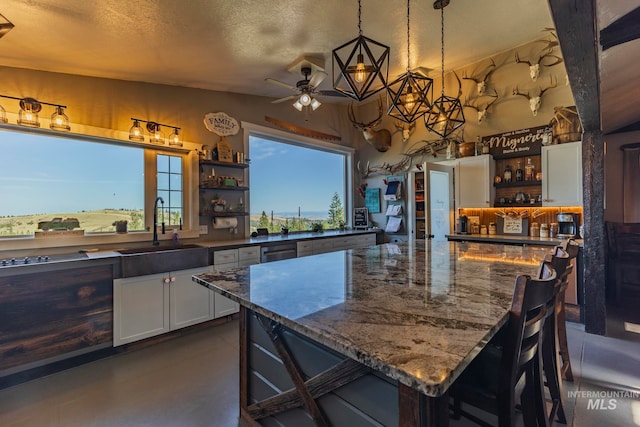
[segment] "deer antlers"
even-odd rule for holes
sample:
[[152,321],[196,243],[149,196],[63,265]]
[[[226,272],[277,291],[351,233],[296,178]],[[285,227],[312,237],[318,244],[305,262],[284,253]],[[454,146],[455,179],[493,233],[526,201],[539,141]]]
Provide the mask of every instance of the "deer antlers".
[[485,95],[494,98],[490,102],[486,104],[484,108],[471,104],[471,100],[466,99],[462,107],[466,107],[474,109],[477,113],[477,123],[482,124],[486,117],[489,109],[494,103],[498,101],[499,97],[497,92],[494,88],[494,95]]
[[[552,48],[541,51],[541,53],[548,52],[538,57],[538,59],[535,63],[528,60],[521,60],[517,51],[515,54],[515,63],[524,63],[529,65],[530,72],[530,76],[532,81],[536,81],[539,75],[541,65],[548,67],[556,65],[562,62],[563,60],[562,58],[556,55],[552,55],[551,52]],[[549,64],[543,64],[543,60],[548,57],[556,58],[555,61]]]
[[349,104],[348,111],[348,115],[349,119],[356,129],[361,130],[366,141],[374,147],[378,152],[385,152],[391,147],[391,133],[386,129],[375,130],[373,129],[381,123],[383,114],[383,108],[382,99],[378,98],[378,116],[373,120],[367,123],[358,122],[355,117],[352,103]]
[[[475,81],[478,95],[483,95],[486,89],[488,80],[491,74],[496,71],[497,67],[493,59],[491,59],[491,63],[480,75],[468,77],[466,74],[462,78],[466,80],[470,80]],[[483,78],[479,76],[486,72]]]
[[520,93],[516,85],[512,93],[514,95],[519,95],[524,97],[528,99],[530,108],[534,116],[536,116],[540,107],[542,97],[547,90],[557,87],[557,82],[554,82],[553,77],[550,77],[550,85],[543,89],[541,89],[540,93],[536,96],[530,96],[529,92],[525,93]]

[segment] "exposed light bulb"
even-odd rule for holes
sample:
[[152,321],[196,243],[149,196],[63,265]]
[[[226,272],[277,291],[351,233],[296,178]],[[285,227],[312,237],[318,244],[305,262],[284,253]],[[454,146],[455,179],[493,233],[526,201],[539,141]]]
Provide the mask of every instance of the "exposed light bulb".
[[357,57],[357,62],[354,75],[354,79],[359,83],[363,83],[366,79],[367,75],[366,68],[364,62],[363,54],[359,53]]
[[407,112],[411,112],[415,106],[415,103],[416,99],[411,87],[412,86],[409,86],[406,93],[404,101],[404,105],[405,109]]

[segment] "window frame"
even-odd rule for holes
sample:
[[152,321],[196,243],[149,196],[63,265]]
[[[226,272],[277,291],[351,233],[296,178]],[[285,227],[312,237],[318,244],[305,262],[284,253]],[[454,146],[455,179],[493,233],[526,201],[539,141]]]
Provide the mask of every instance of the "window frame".
[[[345,169],[344,173],[345,179],[344,185],[345,203],[344,209],[346,222],[344,226],[351,227],[353,220],[353,209],[354,205],[353,198],[354,173],[355,167],[354,160],[355,152],[354,148],[341,145],[322,140],[282,131],[248,122],[241,122],[241,126],[243,130],[244,144],[244,150],[247,154],[247,158],[251,160],[251,154],[249,151],[249,140],[250,136],[259,137],[300,147],[328,152],[345,156]],[[249,235],[250,223],[248,219],[245,223],[245,235]],[[248,212],[251,212],[250,197],[247,203]],[[249,167],[249,186],[251,192],[251,173]]]
[[[6,236],[0,237],[0,251],[9,250],[28,250],[40,248],[48,248],[111,244],[142,242],[151,242],[153,231],[153,204],[157,191],[157,171],[156,158],[157,154],[181,156],[182,160],[183,180],[182,186],[183,200],[183,230],[179,232],[182,237],[193,238],[199,237],[199,225],[198,208],[192,204],[197,202],[197,175],[193,171],[197,169],[198,155],[191,143],[184,143],[184,147],[174,147],[153,145],[149,143],[142,143],[132,142],[127,139],[115,139],[114,137],[125,137],[126,133],[85,126],[74,126],[74,129],[79,128],[88,133],[65,132],[63,133],[41,128],[26,128],[22,126],[7,124],[0,124],[0,132],[18,132],[79,141],[86,143],[97,143],[138,148],[143,150],[144,196],[144,218],[146,231],[134,231],[124,234],[109,232],[88,233],[82,236],[66,236],[62,238],[49,239],[32,236]],[[161,240],[171,240],[171,234],[170,230],[159,236]],[[88,132],[103,134],[107,136],[96,136]]]

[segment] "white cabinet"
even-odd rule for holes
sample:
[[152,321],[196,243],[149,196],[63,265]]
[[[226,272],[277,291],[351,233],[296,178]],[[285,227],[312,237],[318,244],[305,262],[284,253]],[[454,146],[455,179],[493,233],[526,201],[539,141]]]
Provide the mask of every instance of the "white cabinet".
[[212,291],[192,281],[191,275],[210,271],[210,266],[173,273],[165,273],[114,280],[114,346],[129,343],[208,320],[213,319],[213,306]]
[[479,156],[467,157],[456,160],[455,167],[455,180],[456,208],[487,208],[492,206],[492,201],[494,197],[493,179],[495,167],[493,159],[491,155],[481,155]]
[[214,318],[214,292],[192,280],[192,275],[211,271],[211,267],[185,270],[170,275],[170,281],[169,285],[170,293],[170,330],[174,330],[206,321]]
[[543,179],[542,184],[542,198],[543,206],[582,206],[582,156],[581,152],[582,142],[575,142],[562,144],[546,146],[542,147],[542,157],[541,162]]
[[[213,268],[217,270],[228,268],[232,268],[260,263],[260,247],[257,245],[235,249],[231,249],[214,251],[213,256]],[[216,318],[233,314],[239,312],[239,304],[221,295],[216,293],[214,300],[214,314]]]

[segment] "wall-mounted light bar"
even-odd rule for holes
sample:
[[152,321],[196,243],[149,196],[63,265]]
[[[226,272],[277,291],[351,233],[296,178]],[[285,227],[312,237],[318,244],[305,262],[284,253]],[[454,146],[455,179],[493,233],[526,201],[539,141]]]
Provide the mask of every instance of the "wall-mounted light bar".
[[[64,110],[66,106],[58,104],[39,101],[33,98],[27,97],[21,98],[3,95],[0,95],[0,97],[19,101],[19,108],[17,124],[30,127],[40,127],[39,116],[43,104],[55,107],[55,112],[51,115],[50,128],[59,131],[70,131],[69,119]],[[6,110],[0,105],[0,123],[7,123],[8,121],[6,114]]]
[[144,119],[131,118],[133,124],[129,131],[129,138],[131,141],[144,142],[145,132],[140,123],[146,123],[146,129],[149,133],[149,142],[155,144],[164,145],[166,142],[165,136],[161,129],[162,126],[173,129],[173,132],[169,135],[168,142],[170,146],[180,147],[183,145],[181,140],[180,133],[181,128],[152,121],[142,120]]

